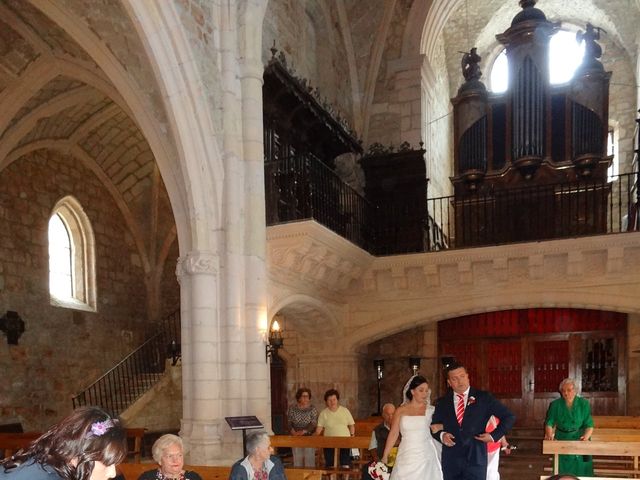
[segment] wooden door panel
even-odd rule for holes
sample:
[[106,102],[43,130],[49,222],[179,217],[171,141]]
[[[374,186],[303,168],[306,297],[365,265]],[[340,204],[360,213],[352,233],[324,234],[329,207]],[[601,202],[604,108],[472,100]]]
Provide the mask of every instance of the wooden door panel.
[[566,340],[543,340],[541,341],[534,341],[533,349],[534,391],[535,394],[543,393],[558,392],[558,387],[561,381],[569,376],[569,342]]

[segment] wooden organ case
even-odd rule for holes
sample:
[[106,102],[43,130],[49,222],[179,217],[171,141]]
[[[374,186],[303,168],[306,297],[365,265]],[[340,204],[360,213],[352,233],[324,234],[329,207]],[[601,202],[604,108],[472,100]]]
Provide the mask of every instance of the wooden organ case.
[[608,127],[608,97],[610,72],[605,72],[600,60],[599,32],[588,23],[586,32],[577,35],[585,41],[584,60],[571,81],[561,85],[551,85],[549,81],[549,40],[560,29],[560,24],[548,21],[544,13],[535,7],[535,0],[520,0],[522,10],[513,18],[510,28],[495,37],[505,46],[509,69],[509,87],[504,94],[490,94],[480,80],[479,59],[474,49],[462,60],[465,81],[452,101],[454,112],[454,174],[456,244],[466,246],[481,245],[600,233],[606,231],[606,206],[609,190],[605,181],[611,158],[606,154]]

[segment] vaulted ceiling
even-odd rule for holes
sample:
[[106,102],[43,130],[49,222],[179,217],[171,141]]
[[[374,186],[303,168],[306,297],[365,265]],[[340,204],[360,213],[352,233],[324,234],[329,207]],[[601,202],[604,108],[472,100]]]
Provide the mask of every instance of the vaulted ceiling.
[[[146,270],[152,269],[157,261],[156,252],[175,239],[175,228],[170,205],[151,148],[123,97],[105,73],[85,50],[63,29],[27,0],[0,0],[0,172],[10,164],[36,150],[47,149],[74,156],[96,175],[113,197],[129,227]],[[122,23],[129,21],[124,14],[116,22],[114,18],[107,28],[127,27]],[[166,226],[155,239],[159,222]],[[118,46],[105,41],[106,46],[114,50]],[[91,29],[97,34],[98,25]],[[129,49],[141,48],[130,44]],[[125,65],[126,69],[136,67]]]

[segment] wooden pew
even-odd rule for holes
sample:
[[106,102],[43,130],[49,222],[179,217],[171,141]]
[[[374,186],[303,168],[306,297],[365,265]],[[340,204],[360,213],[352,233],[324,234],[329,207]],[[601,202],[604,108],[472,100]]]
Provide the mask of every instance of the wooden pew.
[[593,416],[594,423],[595,429],[606,428],[640,429],[640,416]]
[[640,450],[640,441],[633,442],[589,441],[591,442],[575,441],[549,441],[545,440],[543,443],[543,454],[553,454],[553,474],[558,473],[558,469],[559,455],[563,454],[586,455],[590,455],[600,457],[626,457],[626,465],[623,461],[619,464],[610,464],[604,468],[594,468],[594,473],[601,475],[615,476],[616,475],[624,475],[632,477],[640,474],[639,464]]
[[336,437],[322,436],[301,436],[275,435],[271,437],[271,445],[275,448],[283,447],[292,448],[334,448],[334,464],[332,469],[323,468],[319,470],[324,474],[348,474],[352,476],[359,476],[361,472],[356,468],[349,470],[341,469],[339,463],[339,450],[357,448],[360,452],[360,458],[363,458],[365,454],[368,454],[368,448],[371,436]]
[[[0,452],[2,455],[0,458],[5,458],[9,457],[21,449],[28,447],[30,443],[41,436],[43,432],[27,432],[23,433],[0,433]],[[133,450],[129,450],[129,455],[133,455],[135,462],[140,462],[142,451],[142,442],[145,430],[144,428],[126,428],[127,438],[132,440]]]
[[25,432],[23,433],[0,433],[0,458],[6,458],[11,456],[19,450],[28,447],[31,442],[38,438],[42,434],[39,432]]
[[[230,474],[231,466],[211,466],[185,465],[185,470],[189,470],[197,472],[204,480],[227,480]],[[117,472],[124,476],[125,480],[137,480],[143,472],[156,469],[158,465],[151,463],[124,463],[117,466]],[[284,470],[288,480],[321,480],[322,472],[317,470],[309,469],[288,468]]]
[[[579,476],[581,477],[576,477],[582,480],[617,480],[632,479],[635,477],[597,477]],[[541,475],[539,479],[540,480],[546,480],[550,477],[547,475]]]
[[133,455],[134,462],[139,463],[141,459],[142,453],[142,449],[143,439],[146,429],[144,428],[127,428],[126,431],[127,435],[127,439],[133,441],[133,451],[129,450],[128,454],[129,456]]
[[640,442],[640,429],[620,428],[594,428],[594,429],[591,439],[593,441],[625,442]]
[[383,418],[380,416],[375,416],[362,419],[355,420],[355,432],[356,436],[368,436],[370,437],[373,430],[376,426],[383,422]]

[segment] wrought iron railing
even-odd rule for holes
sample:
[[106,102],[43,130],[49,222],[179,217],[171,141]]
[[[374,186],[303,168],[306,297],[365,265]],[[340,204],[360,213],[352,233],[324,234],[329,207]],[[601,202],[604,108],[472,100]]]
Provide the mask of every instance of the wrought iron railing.
[[638,230],[638,173],[621,174],[606,180],[583,180],[578,182],[489,191],[457,197],[451,196],[426,199],[426,209],[398,210],[399,206],[374,205],[346,184],[331,170],[312,156],[299,156],[265,164],[265,176],[267,219],[267,225],[310,219],[315,220],[374,255],[387,255],[553,239]]
[[333,171],[312,155],[308,154],[265,163],[265,182],[267,225],[271,225],[309,219],[313,219],[355,244],[366,250],[372,249],[374,232],[371,227],[376,208],[355,190],[343,181]]
[[[483,245],[495,245],[526,241],[543,240],[620,232],[637,229],[637,222],[633,221],[637,213],[638,199],[633,193],[633,186],[638,174],[630,173],[616,176],[606,180],[584,180],[576,183],[541,185],[530,187],[486,192],[459,197],[450,196],[428,199],[427,209],[430,223],[426,226],[428,238],[434,239],[428,244],[430,250],[445,248],[462,248]],[[442,238],[443,242],[437,243],[437,238]]]
[[163,375],[167,358],[172,358],[174,365],[180,356],[180,316],[178,310],[164,320],[154,335],[97,380],[72,399],[74,409],[84,405],[96,405],[117,416],[156,383]]

